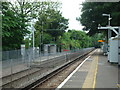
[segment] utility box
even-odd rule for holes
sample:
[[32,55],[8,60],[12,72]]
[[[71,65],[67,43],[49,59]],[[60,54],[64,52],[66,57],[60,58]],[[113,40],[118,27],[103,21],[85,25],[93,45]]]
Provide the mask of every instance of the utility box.
[[23,43],[21,46],[21,55],[24,56],[25,54],[25,45]]
[[48,45],[46,44],[44,44],[44,54],[47,55],[48,55]]
[[56,52],[56,45],[54,44],[44,44],[44,54],[46,55],[51,54],[55,54]]
[[109,46],[110,44],[109,49],[109,55],[108,59],[109,57],[109,62],[114,63],[118,63],[118,62],[120,58],[119,57],[119,49],[118,51],[120,39],[117,35],[116,37],[113,38],[113,36],[109,41]]
[[119,38],[118,43],[118,64],[120,67],[120,35],[117,37]]
[[56,52],[56,45],[50,45],[50,53],[55,54]]
[[112,43],[109,43],[113,40],[110,38],[108,42],[108,49],[107,53],[108,57],[108,62],[110,62],[110,50],[111,52],[110,48],[110,44]]

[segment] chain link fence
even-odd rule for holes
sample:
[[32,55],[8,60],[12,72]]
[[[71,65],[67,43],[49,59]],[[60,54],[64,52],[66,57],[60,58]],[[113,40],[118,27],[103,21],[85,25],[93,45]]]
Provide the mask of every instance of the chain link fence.
[[31,48],[26,50],[22,53],[21,54],[21,50],[5,51],[2,52],[2,79],[3,81],[2,86],[5,87],[9,88],[13,87],[16,88],[23,87],[31,83],[32,83],[37,80],[44,76],[53,71],[57,68],[66,63],[73,60],[77,57],[82,55],[94,49],[93,47],[91,48],[78,49],[69,51],[52,53],[44,54],[43,52],[39,52],[39,51],[36,47],[35,49]]

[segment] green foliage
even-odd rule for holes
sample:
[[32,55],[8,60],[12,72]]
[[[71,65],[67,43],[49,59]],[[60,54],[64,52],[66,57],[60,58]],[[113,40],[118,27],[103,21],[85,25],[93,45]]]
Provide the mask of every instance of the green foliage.
[[46,33],[44,33],[43,36],[43,40],[44,44],[47,44],[52,43],[53,37]]
[[56,2],[43,2],[41,7],[42,7],[40,11],[39,10],[38,20],[35,25],[36,33],[40,32],[38,35],[43,32],[48,34],[55,39],[55,41],[57,40],[59,36],[63,35],[63,34],[68,27],[68,19],[65,19],[62,15],[62,14],[59,9],[60,7],[60,3]]
[[[43,43],[43,44],[49,44],[49,43],[52,43],[52,39],[54,38],[50,35],[46,33],[43,33],[43,35],[42,36],[40,35],[40,33],[38,32],[39,33],[35,32],[35,47],[37,47],[40,46],[40,43]],[[40,39],[42,39],[40,40]],[[40,36],[41,36],[41,37]],[[41,41],[42,40],[42,41]]]
[[68,32],[64,33],[64,34],[61,39],[61,43],[65,44],[63,46],[63,48],[68,49],[82,48],[91,47],[92,45],[91,36],[90,38],[87,34],[86,36],[86,33],[82,31],[70,30]]
[[85,2],[81,5],[83,5],[83,7],[81,11],[82,11],[82,13],[81,17],[77,18],[77,20],[81,22],[83,26],[85,26],[84,30],[89,31],[89,35],[94,35],[96,33],[103,32],[101,31],[106,32],[106,30],[102,30],[102,31],[97,29],[99,23],[100,24],[102,25],[100,26],[104,26],[108,25],[108,17],[103,17],[102,14],[110,14],[112,18],[111,23],[112,26],[120,26],[120,2]]
[[23,39],[26,34],[27,33],[29,32],[24,28],[23,30],[24,25],[25,27],[24,23],[21,23],[23,19],[22,19],[17,15],[16,15],[14,11],[13,12],[10,6],[10,3],[6,2],[3,2],[2,5],[2,24],[3,22],[2,27],[2,40],[3,50],[7,50],[16,49],[20,48],[20,44],[22,44]]
[[[93,37],[88,36],[85,32],[81,31],[70,30],[67,32],[64,31],[68,28],[68,19],[65,19],[59,9],[61,4],[57,2],[22,2],[19,0],[17,0],[17,4],[16,4],[5,2],[2,3],[2,32],[2,38],[3,50],[19,49],[21,44],[24,43],[26,44],[26,48],[30,47],[29,46],[29,44],[30,42],[32,47],[32,37],[30,41],[28,38],[25,40],[23,40],[25,35],[30,34],[30,31],[28,29],[30,25],[27,23],[31,22],[32,19],[37,18],[38,20],[35,24],[34,26],[36,30],[35,33],[35,46],[37,47],[43,44],[50,44],[48,43],[57,44],[59,48],[60,47],[62,46],[63,49],[67,49],[84,48],[93,46],[95,45],[96,46],[100,43],[96,43],[99,38],[100,40],[101,36],[97,34]],[[83,11],[82,17],[77,20],[81,20],[82,24],[86,26],[86,29],[90,29],[90,31],[91,35],[97,26],[98,22],[101,23],[102,19],[98,20],[96,20],[97,15],[99,14],[98,8],[100,10],[101,10],[101,6],[99,4],[97,8],[93,8],[92,10],[94,10],[98,13],[95,14],[90,10],[87,8],[90,8],[93,6],[97,7],[96,6],[97,2],[95,5],[91,3],[91,5],[87,4],[84,5],[87,6],[83,8],[84,13]],[[116,17],[117,16],[120,14],[117,12],[115,12],[111,14]],[[106,3],[104,7],[109,7],[112,5],[107,5]],[[102,23],[102,24],[106,25],[107,21],[107,17],[106,20],[106,22]],[[95,24],[92,24],[91,21],[95,20]],[[89,15],[85,10],[89,11]],[[90,17],[90,19],[88,15],[92,16]],[[115,8],[115,10],[119,10],[117,9]],[[119,6],[115,6],[118,7],[119,9]],[[116,23],[113,24],[117,24],[117,21]],[[102,2],[101,5],[103,5]],[[63,45],[60,44],[65,44]]]
[[63,45],[62,46],[63,49],[70,49],[70,50],[74,49],[92,47],[100,47],[101,43],[98,42],[98,40],[102,40],[103,36],[103,34],[99,34],[101,33],[93,35],[92,37],[88,36],[85,32],[82,31],[70,30],[69,31],[64,33],[64,34],[61,38],[60,40]]
[[[68,28],[68,20],[63,17],[62,18],[62,14],[59,9],[60,9],[60,7],[61,3],[55,2],[45,2],[47,1],[41,2],[26,2],[26,0],[23,1],[19,0],[18,0],[14,2],[3,2],[2,5],[2,10],[3,8],[2,15],[2,19],[3,23],[2,27],[3,33],[2,32],[3,44],[3,50],[19,49],[21,44],[23,43],[23,39],[26,35],[30,34],[29,27],[30,27],[29,22],[31,22],[31,20],[35,18],[38,19],[38,23],[37,21],[35,25],[36,30],[35,35],[35,46],[39,46],[41,37],[43,41],[40,42],[49,43],[54,43],[55,40],[64,33],[66,28]],[[44,30],[44,37],[42,34],[40,38],[40,35],[42,30]],[[28,43],[28,40],[25,40],[25,43]],[[52,32],[51,30],[49,31],[48,29],[52,29]],[[56,30],[57,28],[57,32]],[[27,46],[28,48],[28,45]]]
[[29,46],[29,41],[30,43],[29,38],[27,38],[24,40],[25,44],[25,48],[27,48],[28,50]]
[[100,33],[97,33],[95,34],[91,37],[92,43],[94,47],[99,47],[103,44],[100,42],[97,41],[99,40],[103,40],[103,38],[104,34]]
[[30,33],[30,31],[28,31],[28,25],[29,27],[28,21],[29,23],[31,19],[36,18],[37,14],[36,13],[39,7],[40,3],[31,2],[27,2],[19,0],[17,0],[17,1],[13,3],[9,2],[2,2],[2,29],[3,33],[2,31],[2,35],[3,41],[2,39],[3,50],[19,49],[21,44],[23,43],[23,40],[24,36]]

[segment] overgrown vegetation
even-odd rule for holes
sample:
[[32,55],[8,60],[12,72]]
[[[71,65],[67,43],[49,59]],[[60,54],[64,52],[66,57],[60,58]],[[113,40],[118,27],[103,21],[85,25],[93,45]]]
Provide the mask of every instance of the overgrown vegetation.
[[[69,23],[68,22],[69,20],[62,16],[62,14],[60,10],[61,6],[61,3],[57,2],[25,2],[18,0],[14,3],[6,2],[2,2],[2,44],[3,50],[7,50],[20,49],[20,45],[23,44],[27,45],[26,46],[26,48],[28,48],[32,46],[32,38],[33,40],[32,33],[32,29],[30,23],[33,21],[31,20],[35,20],[34,24],[32,24],[35,29],[35,47],[40,47],[44,44],[57,44],[57,45],[59,48],[72,50],[73,49],[90,47],[94,46],[98,47],[99,46],[99,42],[98,44],[97,41],[99,38],[100,40],[102,35],[98,34],[95,35],[91,37],[86,34],[85,32],[76,30],[68,30],[68,32],[66,32]],[[83,24],[84,23],[83,21],[85,20],[82,20]],[[82,18],[84,16],[83,14]],[[23,38],[25,37],[26,39]],[[30,38],[31,40],[28,39]]]
[[73,49],[77,49],[91,47],[100,47],[100,43],[96,42],[101,39],[102,39],[103,35],[102,37],[102,34],[96,34],[92,37],[88,36],[85,32],[76,30],[69,30],[68,32],[64,33],[62,37],[61,38],[61,43],[63,43],[62,47],[66,49],[72,50]]
[[82,5],[83,7],[81,11],[82,11],[82,15],[76,19],[84,26],[85,26],[84,29],[85,31],[89,31],[89,35],[91,35],[91,36],[99,32],[104,32],[106,35],[107,31],[108,30],[98,30],[98,24],[101,24],[101,26],[107,26],[108,24],[108,17],[103,17],[102,14],[110,14],[112,18],[111,21],[111,26],[120,26],[120,2],[84,2]]

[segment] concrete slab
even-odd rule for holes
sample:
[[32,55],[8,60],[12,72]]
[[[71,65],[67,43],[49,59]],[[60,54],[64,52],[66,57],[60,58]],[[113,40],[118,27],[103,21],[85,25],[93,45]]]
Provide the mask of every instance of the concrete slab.
[[84,83],[85,77],[87,74],[87,72],[82,72],[76,75],[71,77],[68,81],[63,87],[64,88],[68,88],[66,87],[73,88],[81,88],[83,81]]
[[[98,89],[98,88],[102,89],[109,88],[109,89],[111,88],[117,90],[118,90],[117,83],[118,85],[118,77],[120,77],[118,73],[118,69],[120,71],[118,68],[119,67],[115,64],[110,64],[107,60],[107,56],[104,56],[101,50],[99,49],[98,48],[94,54],[92,54],[92,56],[76,71],[78,72],[75,72],[69,80],[64,84],[60,90],[65,89],[63,88],[67,88],[65,90],[69,88],[69,89],[73,88],[71,89],[75,88],[78,89],[79,87],[79,89],[83,88],[83,85],[85,85],[85,81],[87,84],[88,85],[95,86],[92,88]],[[90,81],[92,81],[93,79],[92,85]],[[85,88],[90,88],[86,86],[87,87],[84,87]],[[94,75],[91,75],[92,74]]]
[[96,81],[96,88],[117,88],[118,80],[118,66],[116,64],[112,64],[108,63],[107,58],[107,57],[102,55],[102,51],[101,53],[100,51],[99,56],[98,69]]
[[[91,62],[92,62],[91,57],[76,71],[78,72],[74,73],[72,77],[66,82],[62,88],[70,88],[68,89],[73,88],[71,89],[76,88],[74,89],[78,88],[76,89],[80,88],[78,89],[82,88],[83,83],[89,70]],[[62,90],[61,88],[60,90]]]

